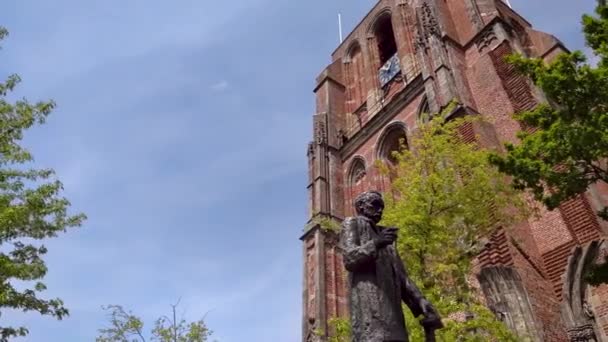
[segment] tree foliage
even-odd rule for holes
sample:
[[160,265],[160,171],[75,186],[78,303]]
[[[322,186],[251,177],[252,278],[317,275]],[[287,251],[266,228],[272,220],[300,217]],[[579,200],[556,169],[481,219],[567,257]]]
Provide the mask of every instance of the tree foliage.
[[[486,341],[490,340],[515,341],[515,337],[507,329],[492,313],[479,302],[470,286],[471,264],[473,259],[484,246],[484,239],[498,227],[507,226],[529,215],[521,197],[504,179],[497,169],[489,164],[487,152],[463,142],[459,135],[459,127],[477,119],[459,119],[445,123],[440,116],[420,127],[406,148],[395,154],[396,165],[378,164],[384,173],[392,176],[391,189],[385,194],[386,206],[382,225],[399,227],[399,237],[397,246],[412,279],[419,287],[423,293],[436,307],[444,319],[446,327],[438,332],[438,341]],[[420,325],[407,309],[405,309],[409,329],[413,341],[422,341],[424,335]],[[449,319],[455,314],[472,313],[469,320]]]
[[[352,342],[352,328],[349,320],[344,318],[338,317],[333,317],[328,320],[328,325],[327,342]],[[321,330],[316,330],[315,334],[320,337],[325,337],[325,332]]]
[[[84,214],[68,215],[69,201],[60,195],[62,190],[62,183],[56,179],[53,169],[32,169],[33,156],[20,144],[26,130],[37,124],[43,124],[55,106],[52,101],[31,103],[25,99],[10,101],[10,94],[21,81],[18,75],[12,75],[0,84],[0,248],[0,307],[4,311],[8,309],[31,311],[61,319],[69,314],[60,299],[43,299],[38,296],[47,288],[41,281],[48,271],[43,257],[48,251],[41,241],[49,238],[53,238],[70,228],[80,226],[85,218]],[[12,337],[28,335],[27,327],[15,327],[5,326],[0,328],[0,341],[7,341]],[[8,33],[6,29],[0,27],[0,40],[4,39]],[[14,285],[19,282],[19,289]]]
[[[176,310],[179,303],[172,306],[171,317],[163,316],[156,320],[150,333],[151,337],[150,341],[165,342],[207,342],[213,333],[207,326],[203,319],[192,322],[188,322],[182,318],[178,320]],[[146,342],[147,335],[144,331],[144,324],[142,319],[131,312],[126,310],[121,305],[110,305],[102,308],[108,312],[110,327],[99,329],[99,335],[96,339],[96,342]]]
[[[506,144],[507,155],[492,155],[491,160],[503,172],[512,176],[516,187],[531,190],[537,200],[541,201],[550,209],[554,209],[564,201],[585,192],[590,185],[597,182],[608,182],[608,165],[606,161],[608,157],[608,7],[600,5],[597,9],[597,17],[586,15],[582,19],[587,44],[600,59],[597,66],[590,65],[582,51],[560,54],[551,64],[537,58],[526,58],[519,55],[510,56],[508,61],[516,66],[519,71],[530,78],[546,95],[550,102],[540,105],[532,110],[516,115],[516,118],[535,130],[522,131],[519,135],[520,144]],[[602,218],[608,219],[608,209],[604,208],[600,214]]]

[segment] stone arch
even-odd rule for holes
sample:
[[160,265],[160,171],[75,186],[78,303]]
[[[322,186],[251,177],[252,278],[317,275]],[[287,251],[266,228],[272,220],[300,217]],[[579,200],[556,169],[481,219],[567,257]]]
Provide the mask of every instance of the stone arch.
[[389,8],[385,8],[378,13],[368,28],[368,35],[374,37],[377,51],[378,65],[380,66],[384,65],[387,61],[397,53],[397,43],[393,24],[392,13]]
[[365,160],[362,156],[355,156],[352,161],[349,170],[348,178],[349,186],[353,186],[358,184],[366,178],[367,172],[367,168]]
[[372,20],[368,26],[367,31],[368,35],[373,34],[377,28],[377,24],[380,19],[387,16],[390,17],[392,16],[392,12],[390,7],[387,6],[377,12]]
[[427,123],[431,120],[433,116],[430,109],[430,104],[427,96],[424,96],[418,108],[417,114],[417,118],[420,123]]
[[356,38],[354,38],[349,44],[346,50],[345,58],[345,62],[349,62],[351,61],[350,59],[352,55],[354,50],[362,48],[361,47],[361,45],[358,39]]
[[396,168],[398,161],[394,154],[408,148],[407,127],[405,123],[400,121],[394,121],[385,128],[381,134],[376,144],[376,159],[388,167],[388,174],[382,174],[378,181],[379,181],[379,185],[384,192],[390,192],[394,199],[397,194],[390,191],[393,180],[397,177],[397,170]]
[[407,127],[405,123],[400,121],[396,121],[389,124],[380,135],[376,147],[376,158],[379,160],[387,161],[394,165],[397,162],[392,152],[399,152],[403,147],[407,148]]
[[589,303],[589,286],[585,278],[588,270],[596,261],[601,249],[606,247],[604,241],[594,241],[584,246],[580,246],[576,247],[568,260],[566,270],[564,274],[563,291],[563,298],[561,306],[562,319],[566,326],[570,341],[599,341],[598,327],[595,320],[594,314]]

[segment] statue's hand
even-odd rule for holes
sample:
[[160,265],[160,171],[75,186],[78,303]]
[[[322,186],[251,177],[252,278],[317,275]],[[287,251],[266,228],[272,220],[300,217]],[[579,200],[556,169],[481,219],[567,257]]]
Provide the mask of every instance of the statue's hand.
[[376,247],[379,248],[383,248],[395,242],[397,238],[397,229],[395,228],[385,228],[380,232],[380,236],[379,237],[376,241]]
[[444,327],[440,317],[436,310],[426,299],[422,299],[420,303],[424,317],[422,321],[422,325],[427,329],[435,330],[440,329]]

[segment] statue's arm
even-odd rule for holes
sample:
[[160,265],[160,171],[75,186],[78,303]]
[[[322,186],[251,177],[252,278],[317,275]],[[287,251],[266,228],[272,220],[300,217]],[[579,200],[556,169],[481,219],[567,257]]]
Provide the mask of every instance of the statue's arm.
[[402,284],[402,299],[404,303],[408,306],[415,317],[417,317],[423,314],[423,310],[421,304],[424,299],[424,297],[416,285],[412,282],[410,278],[406,276]]
[[410,279],[397,250],[395,250],[397,257],[397,261],[400,271],[401,292],[402,301],[408,306],[415,317],[419,316],[424,313],[421,304],[424,296],[412,280]]
[[400,277],[402,284],[402,299],[410,309],[415,317],[422,315],[424,315],[424,318],[421,323],[425,329],[425,333],[429,336],[428,334],[433,335],[433,331],[439,329],[443,328],[443,324],[437,311],[432,304],[428,302],[416,285],[412,282],[408,275],[404,265],[397,251],[396,253],[402,276]]
[[346,269],[351,272],[356,271],[363,265],[365,265],[375,260],[377,253],[377,248],[373,240],[368,241],[362,245],[361,243],[357,227],[358,224],[356,218],[347,218],[343,223],[341,235],[341,248],[342,248],[344,264]]

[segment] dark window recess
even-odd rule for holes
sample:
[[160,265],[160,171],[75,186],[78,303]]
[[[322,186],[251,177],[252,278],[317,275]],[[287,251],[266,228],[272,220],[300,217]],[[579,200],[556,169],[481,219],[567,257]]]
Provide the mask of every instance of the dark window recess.
[[394,34],[392,23],[390,16],[386,16],[380,19],[376,26],[376,30],[375,32],[378,45],[379,54],[380,60],[380,65],[384,65],[387,61],[397,53],[397,47],[395,39]]

